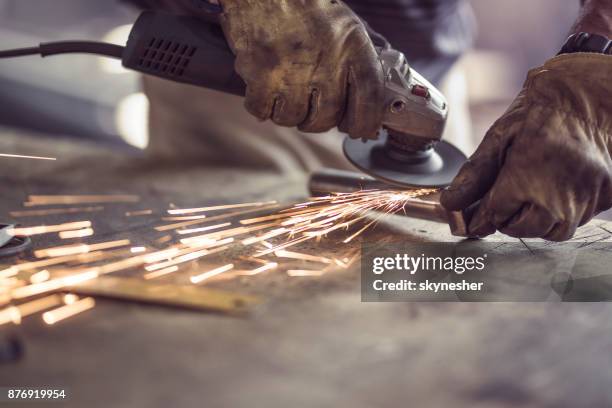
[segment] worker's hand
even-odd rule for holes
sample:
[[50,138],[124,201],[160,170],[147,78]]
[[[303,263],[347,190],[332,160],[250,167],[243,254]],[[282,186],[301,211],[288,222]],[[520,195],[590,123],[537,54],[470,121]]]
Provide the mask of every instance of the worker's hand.
[[610,155],[612,144],[612,56],[593,54],[570,54],[554,58],[541,67],[530,72],[524,89],[506,113],[490,129],[477,151],[464,166],[452,184],[441,196],[441,202],[448,210],[461,210],[482,199],[469,226],[469,231],[475,236],[486,236],[498,230],[513,237],[538,237],[553,241],[562,241],[573,237],[577,227],[586,223],[594,216],[612,206],[612,163]]
[[355,138],[375,138],[382,121],[383,109],[384,81],[382,67],[366,29],[358,17],[341,0],[220,0],[224,12],[220,20],[229,43],[236,55],[236,70],[247,84],[246,107],[249,112],[261,120],[271,119],[277,124],[290,127],[297,126],[300,130],[308,132],[323,132],[337,126]]

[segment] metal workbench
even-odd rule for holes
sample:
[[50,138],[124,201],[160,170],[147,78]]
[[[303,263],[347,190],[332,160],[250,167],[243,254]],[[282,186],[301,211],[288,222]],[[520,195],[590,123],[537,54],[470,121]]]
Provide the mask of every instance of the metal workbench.
[[[95,310],[50,328],[33,317],[12,331],[24,341],[26,354],[20,361],[0,367],[0,385],[54,385],[71,389],[72,397],[67,407],[314,407],[424,407],[546,407],[609,406],[611,402],[612,304],[509,303],[505,304],[415,303],[361,303],[358,267],[315,279],[298,280],[271,274],[250,284],[232,283],[229,288],[263,296],[267,302],[243,318],[100,300]],[[184,168],[175,163],[155,163],[129,152],[112,150],[83,142],[42,139],[4,129],[0,136],[0,150],[59,157],[58,162],[38,162],[0,159],[0,218],[19,207],[28,194],[130,193],[142,196],[142,206],[163,209],[171,202],[183,206],[276,199],[287,203],[306,197],[306,180],[285,180],[277,174],[191,166]],[[380,225],[370,238],[393,236],[416,241],[452,240],[445,226],[403,218],[389,226]],[[154,220],[127,225],[125,217],[112,217],[106,212],[91,215],[102,236],[112,237],[115,230],[131,230],[126,234],[134,238]],[[597,220],[587,229],[606,225]]]

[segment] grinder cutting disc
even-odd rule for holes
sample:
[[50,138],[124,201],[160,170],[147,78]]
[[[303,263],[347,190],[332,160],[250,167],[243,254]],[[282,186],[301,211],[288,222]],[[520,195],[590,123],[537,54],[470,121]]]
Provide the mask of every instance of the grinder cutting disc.
[[443,141],[438,143],[427,151],[419,152],[409,155],[404,155],[400,158],[389,151],[387,140],[389,136],[385,133],[379,139],[365,142],[357,140],[346,138],[343,146],[345,155],[351,163],[365,173],[386,183],[403,188],[442,188],[450,184],[467,158],[462,152],[449,143]]

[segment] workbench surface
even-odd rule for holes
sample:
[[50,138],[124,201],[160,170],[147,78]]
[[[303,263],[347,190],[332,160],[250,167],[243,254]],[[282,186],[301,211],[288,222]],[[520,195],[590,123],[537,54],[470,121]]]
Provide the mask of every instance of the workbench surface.
[[[235,283],[229,288],[264,296],[265,303],[243,318],[103,300],[99,300],[94,310],[52,327],[43,325],[38,317],[27,319],[20,327],[0,330],[20,335],[27,350],[23,359],[0,368],[0,385],[52,385],[68,387],[72,394],[68,407],[310,407],[314,406],[359,407],[436,406],[470,407],[543,406],[549,407],[608,406],[612,403],[612,377],[612,305],[605,303],[361,303],[359,267],[314,279],[292,279],[269,274],[252,284]],[[198,206],[261,200],[279,200],[288,204],[306,198],[305,179],[287,180],[273,173],[154,162],[122,151],[72,140],[51,140],[3,130],[0,139],[0,151],[58,157],[58,162],[0,159],[0,218],[8,218],[9,211],[19,209],[28,194],[130,193],[140,195],[142,207],[162,210],[172,203],[182,206]],[[380,225],[369,238],[386,237],[416,241],[452,241],[446,226],[403,218],[391,226]],[[104,237],[136,237],[159,220],[135,221],[134,226],[105,212],[88,214]],[[612,228],[603,221],[596,221],[585,228]],[[44,247],[44,239],[35,243]]]

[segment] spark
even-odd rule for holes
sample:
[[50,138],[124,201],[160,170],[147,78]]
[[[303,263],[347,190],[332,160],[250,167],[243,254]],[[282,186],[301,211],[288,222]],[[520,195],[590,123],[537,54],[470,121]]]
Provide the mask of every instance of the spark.
[[87,213],[96,212],[104,210],[104,207],[100,206],[94,207],[84,207],[62,208],[54,209],[36,210],[14,211],[8,213],[13,217],[32,217],[54,215],[72,214],[79,213]]
[[27,202],[23,205],[27,207],[49,205],[83,204],[100,203],[132,203],[137,202],[141,199],[135,195],[30,195]]
[[311,255],[294,252],[283,250],[279,250],[274,253],[276,257],[283,258],[287,258],[300,260],[320,263],[329,264],[333,263],[333,260],[325,257]]
[[265,224],[252,227],[238,227],[221,231],[198,236],[188,238],[184,238],[180,240],[180,242],[187,245],[191,243],[201,241],[199,240],[219,239],[238,236],[250,233],[264,229],[268,228],[276,224]]
[[157,243],[162,244],[166,243],[172,240],[172,236],[170,235],[165,235],[156,240]]
[[91,228],[84,228],[84,229],[68,231],[63,231],[59,233],[59,238],[62,239],[66,239],[81,238],[88,237],[94,235],[94,230]]
[[100,275],[95,271],[86,271],[82,273],[49,280],[44,282],[14,289],[11,293],[11,297],[14,299],[21,299],[57,290],[67,286],[73,285],[97,278]]
[[170,259],[180,253],[180,248],[174,247],[151,253],[144,256],[143,261],[148,264]]
[[56,225],[44,226],[29,227],[21,228],[12,228],[8,230],[8,234],[15,236],[30,236],[63,231],[75,230],[83,228],[87,228],[91,227],[91,221],[80,221],[78,222],[74,222]]
[[279,206],[275,204],[274,205],[258,208],[248,210],[231,212],[217,216],[209,217],[204,220],[187,221],[171,224],[163,225],[155,227],[155,230],[161,232],[173,230],[189,226],[200,224],[204,222],[209,222],[227,219],[246,214],[259,212],[270,209],[276,208]]
[[277,201],[271,201],[267,202],[246,203],[238,204],[224,205],[205,207],[185,209],[174,209],[168,210],[168,213],[172,215],[180,215],[197,213],[217,211],[223,210],[243,208],[250,207],[260,207],[272,205],[277,203]]
[[30,159],[34,160],[55,161],[57,160],[57,158],[47,157],[36,156],[20,155],[10,154],[0,153],[0,157],[11,158]]
[[341,260],[334,258],[333,260],[336,265],[344,269],[347,269],[348,267],[347,263],[343,260]]
[[180,235],[186,235],[196,233],[209,231],[218,229],[226,227],[231,225],[231,222],[226,222],[228,223],[224,223],[205,227],[196,228],[181,230],[175,231]]
[[253,256],[258,257],[271,254],[277,251],[296,245],[312,238],[314,237],[304,237],[302,238],[296,239],[289,241],[284,244],[259,252]]
[[84,298],[76,302],[45,312],[42,316],[43,320],[46,324],[51,325],[80,313],[84,312],[91,309],[95,306],[95,300],[90,297],[88,298]]
[[34,251],[34,256],[38,258],[55,257],[87,253],[95,251],[102,250],[130,245],[130,240],[120,240],[114,241],[93,244],[84,244],[61,246]]
[[198,284],[202,282],[211,278],[229,271],[234,268],[234,264],[229,264],[209,271],[198,275],[192,276],[190,279],[191,283]]
[[130,211],[126,212],[125,215],[127,217],[133,217],[138,216],[151,215],[153,212],[153,210],[149,209],[144,209],[146,210]]
[[[249,225],[262,222],[282,219],[287,218],[291,215],[295,215],[313,212],[312,208],[304,211],[293,211],[289,214],[281,212],[277,214],[272,215],[253,218],[240,220],[240,223],[244,225]],[[295,208],[297,207],[292,207]]]
[[345,240],[342,242],[346,244],[350,242],[360,235],[372,226],[376,221],[375,219],[374,221],[373,221],[369,223],[365,226],[352,235],[345,239]]
[[167,261],[147,266],[144,268],[149,272],[167,268],[173,266],[184,263],[196,260],[205,256],[209,254],[209,251],[205,249],[206,250],[202,250],[188,253]]
[[91,253],[65,256],[42,260],[13,265],[6,269],[0,271],[0,279],[1,279],[17,275],[18,273],[34,269],[67,263],[68,262],[92,262],[107,258],[113,254],[103,253],[105,252],[93,252]]
[[[197,250],[190,248],[180,251],[172,256],[173,259],[146,266],[145,269],[149,272],[192,261],[194,261],[203,257],[221,252],[227,248],[227,246],[221,246],[233,242],[232,238],[229,239],[213,243],[205,249]],[[212,249],[215,245],[217,248]]]
[[196,216],[182,216],[168,217],[164,217],[163,216],[162,221],[186,221],[203,220],[207,218],[207,216],[205,215],[198,215]]
[[0,310],[0,325],[8,323],[19,324],[21,323],[22,317],[20,313],[18,308],[14,306],[10,306]]
[[15,265],[1,271],[0,272],[0,279],[5,279],[10,278],[18,274],[19,270],[18,265]]
[[[173,231],[153,241],[161,248],[150,251],[144,246],[131,246],[128,239],[88,244],[77,244],[52,247],[35,251],[35,257],[44,259],[10,265],[0,271],[0,305],[7,306],[0,311],[0,323],[20,323],[24,314],[20,308],[28,303],[16,306],[8,303],[46,294],[69,291],[71,287],[93,280],[103,275],[140,268],[144,281],[160,278],[179,272],[183,264],[198,265],[205,258],[239,247],[241,252],[235,262],[189,277],[192,284],[199,284],[208,280],[222,280],[259,275],[268,271],[280,270],[293,277],[320,276],[331,271],[349,268],[359,257],[359,249],[353,248],[337,258],[327,257],[292,249],[309,240],[318,243],[328,238],[347,245],[353,242],[384,217],[402,211],[406,202],[434,190],[392,191],[369,190],[352,193],[340,193],[313,198],[306,202],[279,209],[276,201],[181,209],[171,208],[168,213],[176,217],[162,217],[182,222],[154,227],[155,231]],[[90,221],[76,221],[71,223],[15,228],[13,232],[30,235],[58,232],[61,238],[79,238],[93,234]],[[136,202],[138,196],[30,196],[27,205],[50,205],[83,202]],[[46,296],[47,303],[34,304],[28,310],[42,311],[63,302],[67,305],[45,313],[47,323],[51,324],[80,312],[72,307],[84,301],[70,294],[61,298]],[[25,211],[17,214],[24,216],[71,213],[102,206],[65,209]],[[312,264],[312,269],[290,269],[286,266],[294,264],[286,259]],[[151,215],[153,210],[138,210],[124,213],[126,216]],[[229,210],[213,217],[201,213]],[[250,268],[239,265],[240,261],[254,264]],[[258,212],[254,218],[238,218]],[[277,256],[273,263],[266,255]],[[213,223],[220,219],[228,222]]]
[[50,276],[50,274],[48,270],[45,270],[35,273],[30,276],[30,282],[34,284],[43,282],[49,280]]
[[179,271],[179,267],[175,265],[154,272],[150,272],[150,273],[144,275],[144,279],[147,280],[157,279],[157,278],[171,274],[176,272]]
[[324,275],[324,271],[308,270],[287,270],[287,275],[291,277],[318,277]]
[[248,246],[257,243],[263,243],[267,240],[287,233],[289,230],[285,228],[280,228],[269,232],[259,237],[251,237],[243,240],[242,243],[243,245]]
[[250,271],[247,271],[243,273],[242,274],[246,276],[252,276],[256,275],[275,269],[279,266],[278,263],[272,262],[264,265],[260,267]]
[[5,292],[9,289],[26,285],[26,282],[22,280],[15,277],[11,277],[13,278],[7,278],[0,281],[0,284]]
[[66,271],[72,274],[56,278],[40,283],[18,288],[11,291],[11,296],[14,300],[38,295],[58,290],[68,286],[77,285],[81,283],[95,279],[101,275],[112,273],[136,267],[145,263],[148,259],[153,260],[160,256],[166,256],[170,251],[166,250],[159,253],[150,254],[145,256],[139,256],[125,259],[100,266],[78,271]]
[[246,261],[261,264],[265,265],[269,264],[269,262],[265,260],[257,258],[252,257],[248,257],[242,256],[244,257],[240,257],[240,259]]
[[16,306],[22,318],[42,311],[56,306],[61,304],[61,297],[57,295],[51,295],[38,299]]
[[79,299],[79,298],[77,295],[68,293],[70,294],[63,295],[63,302],[68,305],[76,303]]

